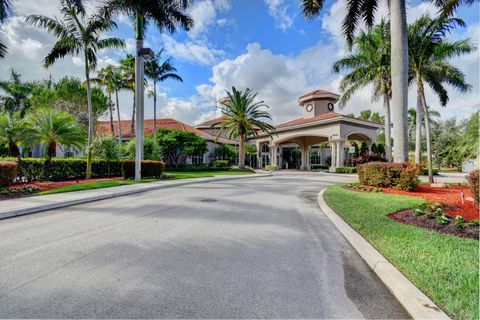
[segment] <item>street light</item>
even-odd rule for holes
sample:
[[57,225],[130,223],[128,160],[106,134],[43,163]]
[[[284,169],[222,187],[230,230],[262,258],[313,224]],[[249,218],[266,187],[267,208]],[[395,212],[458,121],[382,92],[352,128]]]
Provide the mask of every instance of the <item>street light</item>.
[[136,108],[136,119],[135,123],[136,139],[135,166],[135,181],[141,181],[141,162],[143,159],[144,153],[143,146],[144,124],[144,59],[153,59],[155,56],[154,52],[149,48],[145,48],[142,46],[143,42],[137,40],[137,50],[135,58],[135,78],[136,88],[135,92]]

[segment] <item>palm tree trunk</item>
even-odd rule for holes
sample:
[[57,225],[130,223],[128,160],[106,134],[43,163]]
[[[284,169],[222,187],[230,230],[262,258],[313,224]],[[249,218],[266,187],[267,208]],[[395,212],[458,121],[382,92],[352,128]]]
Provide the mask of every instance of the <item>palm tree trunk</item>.
[[421,96],[423,107],[424,115],[425,127],[425,131],[427,150],[427,157],[428,175],[429,181],[430,183],[434,183],[432,168],[432,153],[431,146],[430,125],[430,121],[428,111],[428,105],[427,107],[424,91],[422,91],[422,98]]
[[112,138],[116,137],[115,136],[114,128],[113,111],[113,105],[111,97],[111,93],[109,93],[109,98],[108,96],[109,102],[109,106],[110,122]]
[[391,64],[392,86],[392,100],[394,124],[393,130],[394,142],[394,162],[406,162],[408,158],[407,116],[408,100],[408,48],[406,15],[405,4],[405,0],[390,0],[390,14],[391,20],[390,24],[391,30]]
[[135,117],[136,103],[135,94],[134,92],[133,101],[132,117],[131,124],[131,138],[133,138],[135,133]]
[[40,174],[40,176],[39,180],[42,181],[43,181],[45,173],[46,173],[53,157],[55,155],[56,149],[57,144],[54,142],[52,142],[48,144],[47,157],[44,163],[44,165]]
[[117,117],[118,123],[118,140],[120,146],[122,142],[122,132],[121,123],[120,108],[119,103],[118,90],[115,90],[116,98]]
[[239,169],[243,170],[245,167],[245,134],[240,134],[239,147],[239,162],[238,167],[239,165]]
[[383,96],[384,102],[385,115],[384,119],[385,141],[386,157],[388,162],[392,162],[391,138],[391,125],[390,104],[390,98],[389,96],[386,92]]
[[154,87],[153,91],[154,95],[153,96],[154,108],[154,112],[153,116],[154,120],[153,129],[154,130],[153,137],[154,144],[156,147],[156,136],[157,132],[156,125],[156,111],[157,97],[156,86],[156,82],[154,79],[153,85],[154,83]]
[[87,91],[87,95],[88,117],[88,134],[87,157],[86,179],[91,179],[92,160],[91,145],[93,137],[93,126],[92,107],[91,88],[89,72],[87,51],[85,50],[84,54],[85,62],[85,71]]
[[417,87],[417,95],[416,116],[415,139],[415,165],[421,165],[422,141],[422,125],[423,107],[422,96],[423,88],[423,84],[421,80],[418,80]]

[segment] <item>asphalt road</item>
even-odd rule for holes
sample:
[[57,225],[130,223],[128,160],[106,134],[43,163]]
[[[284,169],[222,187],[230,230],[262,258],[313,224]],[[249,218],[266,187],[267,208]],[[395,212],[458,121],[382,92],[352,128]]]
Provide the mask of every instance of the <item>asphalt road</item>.
[[316,198],[319,191],[326,186],[320,175],[286,174],[281,176],[184,186],[117,198],[0,221],[0,318],[405,318],[409,316],[386,288],[318,208]]

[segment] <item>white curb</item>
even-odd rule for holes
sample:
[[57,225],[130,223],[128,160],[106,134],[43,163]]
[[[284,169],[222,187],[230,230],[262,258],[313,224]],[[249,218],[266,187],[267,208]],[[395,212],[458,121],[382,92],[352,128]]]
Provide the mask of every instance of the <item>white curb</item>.
[[323,196],[324,190],[318,194],[318,205],[352,246],[372,269],[410,315],[415,319],[451,319],[443,311],[411,282],[383,256],[364,238],[352,228],[338,215],[326,203]]
[[[24,198],[0,201],[0,220],[7,218],[41,212],[43,211],[65,207],[112,198],[144,192],[160,189],[169,188],[187,185],[240,179],[269,177],[273,174],[248,174],[250,175],[216,176],[208,178],[196,178],[183,180],[166,184],[167,181],[163,181],[139,184],[128,185],[90,190],[79,191]],[[10,208],[6,208],[9,201],[22,201],[26,204],[14,206]],[[62,198],[59,200],[54,198]]]

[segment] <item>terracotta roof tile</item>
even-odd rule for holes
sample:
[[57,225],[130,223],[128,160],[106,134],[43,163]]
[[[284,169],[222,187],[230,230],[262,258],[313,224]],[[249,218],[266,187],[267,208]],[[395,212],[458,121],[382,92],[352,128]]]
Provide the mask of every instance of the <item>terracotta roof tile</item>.
[[223,115],[223,116],[215,118],[215,119],[208,120],[199,124],[195,125],[195,128],[210,128],[212,124],[219,122],[221,122],[229,118],[228,117],[228,116]]
[[342,117],[342,115],[337,113],[331,112],[329,113],[322,114],[320,115],[315,117],[309,118],[300,118],[283,123],[279,124],[274,127],[278,128],[283,128],[298,125],[305,124],[318,121],[323,120],[339,117]]
[[305,94],[300,97],[299,99],[309,96],[314,95],[325,95],[330,94],[337,95],[339,94],[330,91],[319,89],[318,89],[311,92]]

